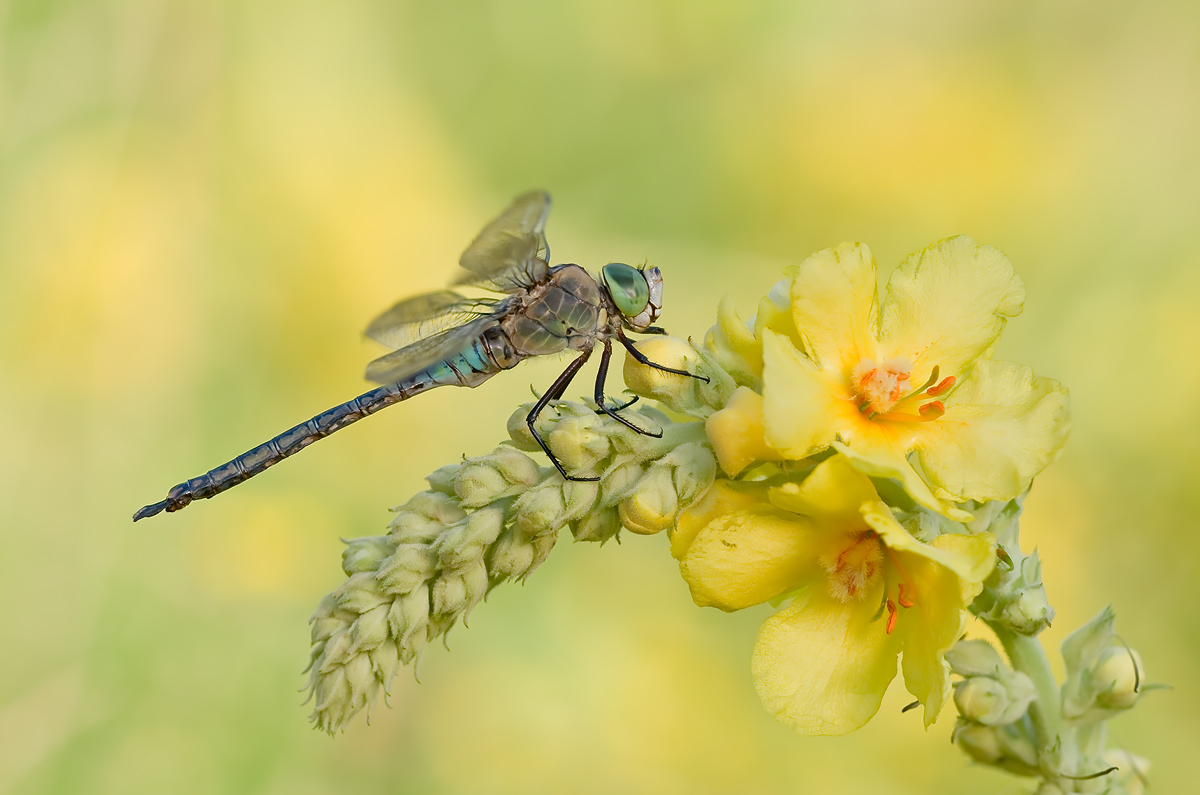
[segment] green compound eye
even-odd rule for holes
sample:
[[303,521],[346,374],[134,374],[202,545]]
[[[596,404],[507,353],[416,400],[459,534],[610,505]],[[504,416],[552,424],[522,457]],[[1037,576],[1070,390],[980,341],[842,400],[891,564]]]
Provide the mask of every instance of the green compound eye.
[[602,277],[619,311],[627,318],[638,316],[646,307],[649,300],[649,289],[646,279],[640,271],[624,263],[609,263],[602,268]]

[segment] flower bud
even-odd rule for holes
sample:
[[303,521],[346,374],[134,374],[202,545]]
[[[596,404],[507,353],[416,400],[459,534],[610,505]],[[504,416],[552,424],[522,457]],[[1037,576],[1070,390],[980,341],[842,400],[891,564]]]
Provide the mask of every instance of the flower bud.
[[357,614],[361,614],[381,604],[390,601],[390,597],[383,593],[379,583],[371,573],[359,573],[352,576],[338,589],[334,592],[338,609]]
[[514,527],[505,530],[488,551],[488,569],[492,583],[506,580],[514,580],[522,578],[532,565],[534,552],[532,544]]
[[363,614],[358,617],[351,626],[349,632],[352,642],[351,653],[357,653],[374,648],[387,639],[389,630],[388,623],[388,614],[391,604],[383,603]]
[[467,604],[462,613],[462,617],[465,625],[468,616],[475,606],[485,598],[490,588],[489,576],[486,568],[481,560],[475,564],[463,570],[461,574],[466,590]]
[[389,608],[388,622],[392,637],[395,639],[400,659],[406,663],[412,660],[419,652],[425,641],[430,607],[430,594],[428,585],[423,585],[396,599]]
[[454,497],[438,492],[425,491],[416,495],[407,503],[396,509],[397,514],[391,522],[389,535],[398,543],[423,543],[432,540],[447,526],[466,517],[466,513]]
[[562,483],[546,482],[528,491],[517,499],[513,507],[516,514],[516,525],[523,537],[531,538],[553,532],[566,523],[563,517],[564,507]]
[[606,507],[593,511],[574,524],[572,528],[573,535],[576,541],[602,543],[613,537],[619,532],[621,524],[618,512],[615,508]]
[[694,501],[706,491],[714,481],[716,472],[716,459],[708,448],[701,444],[694,442],[679,446],[669,457],[675,465],[674,476],[674,486],[680,503],[687,505]]
[[423,544],[406,543],[398,545],[394,554],[383,562],[375,575],[381,588],[389,594],[402,594],[410,592],[432,577],[436,567],[436,560],[428,546]]
[[1092,674],[1092,684],[1096,691],[1096,703],[1105,709],[1120,710],[1127,709],[1133,706],[1139,698],[1142,670],[1140,656],[1134,650],[1121,646],[1110,646],[1102,654]]
[[1051,625],[1055,612],[1048,602],[1043,585],[1038,585],[1020,589],[1002,611],[1001,618],[1011,629],[1023,635],[1034,636]]
[[444,573],[433,582],[431,590],[431,614],[440,617],[455,618],[465,610],[468,604],[468,600],[465,581],[460,575]]
[[622,500],[632,494],[638,483],[645,473],[644,467],[635,460],[628,460],[621,463],[615,464],[602,476],[600,504],[606,507],[615,505]]
[[965,677],[992,676],[1009,669],[997,650],[987,640],[976,639],[958,641],[944,656],[953,673]]
[[[630,392],[660,401],[674,410],[684,412],[698,408],[702,405],[697,393],[696,385],[702,383],[697,379],[666,372],[640,363],[632,356],[627,355],[623,369],[624,380]],[[678,338],[662,336],[637,341],[636,349],[656,364],[673,369],[693,372],[700,357],[688,342]]]
[[984,764],[993,764],[1003,756],[1004,751],[996,730],[988,726],[960,721],[953,731],[952,741],[957,744],[970,756],[977,761]]
[[460,464],[450,464],[442,467],[427,475],[425,479],[429,484],[431,491],[448,495],[455,495],[454,481],[461,466]]
[[670,467],[655,465],[639,483],[637,488],[632,495],[619,504],[619,514],[621,523],[632,532],[645,535],[657,533],[671,526],[674,522],[678,512],[678,498],[675,491]]
[[560,420],[547,438],[547,442],[562,466],[570,472],[580,472],[590,470],[609,453],[611,447],[607,437],[602,432],[603,422],[594,414],[579,416],[567,416]]
[[383,687],[385,694],[389,692],[389,686],[399,667],[400,663],[397,647],[391,639],[386,639],[368,652],[368,657],[377,678]]
[[564,506],[564,510],[561,517],[566,523],[581,518],[593,510],[599,493],[600,484],[596,482],[580,481],[569,481],[562,484],[561,488]]
[[533,403],[522,405],[510,415],[506,427],[510,438],[517,449],[529,452],[539,451],[541,447],[531,433],[527,421],[529,414],[533,407]]
[[355,539],[347,542],[347,546],[343,553],[343,560],[342,567],[347,576],[360,572],[375,572],[383,560],[391,556],[395,549],[395,541],[387,536],[374,536]]
[[486,507],[473,512],[466,520],[449,528],[432,543],[429,548],[441,568],[452,569],[462,568],[482,558],[487,546],[494,542],[503,528],[504,518],[504,509],[497,507]]
[[954,692],[954,700],[960,715],[965,718],[988,726],[999,725],[1003,722],[999,720],[1008,706],[1008,699],[1005,687],[997,680],[987,677],[976,676],[966,679],[956,685]]
[[484,506],[504,495],[511,485],[495,467],[485,463],[470,463],[462,466],[454,480],[455,493],[463,507],[472,508]]

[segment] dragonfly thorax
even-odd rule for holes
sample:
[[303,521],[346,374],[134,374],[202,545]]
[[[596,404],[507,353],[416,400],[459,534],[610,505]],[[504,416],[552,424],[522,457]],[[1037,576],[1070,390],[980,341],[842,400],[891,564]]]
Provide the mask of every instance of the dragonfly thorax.
[[560,352],[567,349],[590,350],[601,331],[602,298],[600,289],[594,278],[579,265],[560,265],[552,269],[546,281],[533,287],[521,300],[521,308],[507,316],[502,323],[504,330],[514,345],[525,355],[542,355]]

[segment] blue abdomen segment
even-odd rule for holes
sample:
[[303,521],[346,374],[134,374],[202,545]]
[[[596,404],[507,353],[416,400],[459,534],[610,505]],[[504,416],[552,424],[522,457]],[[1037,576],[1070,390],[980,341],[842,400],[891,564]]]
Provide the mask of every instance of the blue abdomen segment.
[[512,346],[497,332],[489,332],[455,355],[395,382],[369,391],[293,427],[223,465],[174,487],[163,501],[145,506],[133,515],[135,521],[166,511],[177,511],[194,500],[210,498],[243,482],[319,440],[381,409],[438,386],[447,385],[476,386],[503,369],[513,366],[521,359],[514,356]]

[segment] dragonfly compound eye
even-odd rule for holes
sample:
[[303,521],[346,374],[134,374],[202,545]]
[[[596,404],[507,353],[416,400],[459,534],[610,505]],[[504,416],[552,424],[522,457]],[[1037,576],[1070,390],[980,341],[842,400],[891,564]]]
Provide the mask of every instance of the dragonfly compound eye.
[[650,296],[649,286],[642,272],[631,266],[621,263],[609,263],[602,268],[602,277],[617,308],[627,318],[632,318],[642,313],[647,307]]

